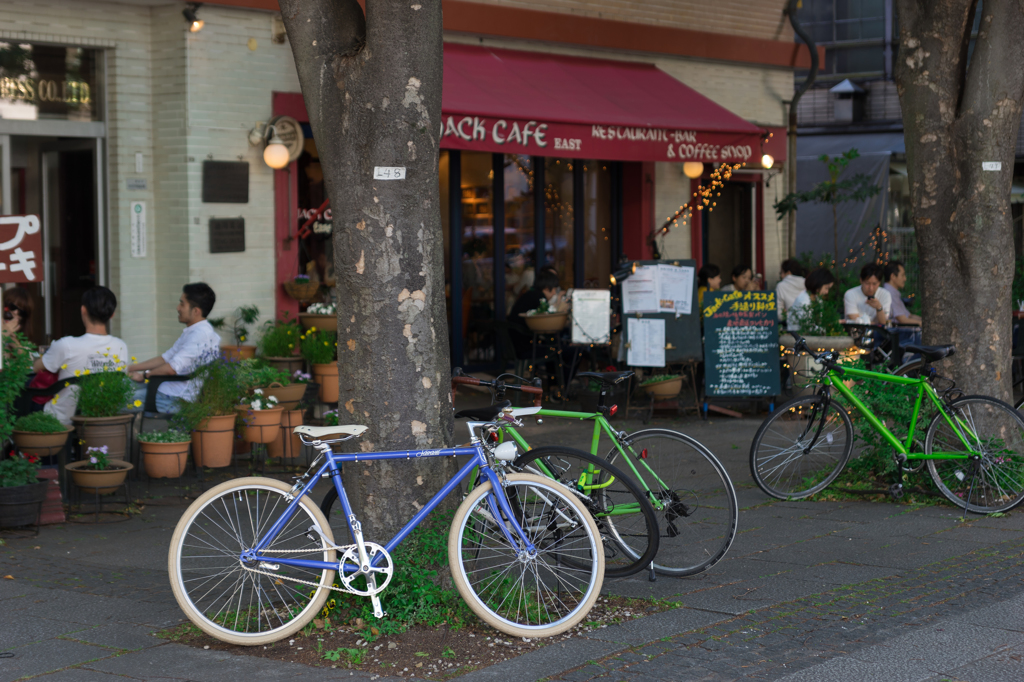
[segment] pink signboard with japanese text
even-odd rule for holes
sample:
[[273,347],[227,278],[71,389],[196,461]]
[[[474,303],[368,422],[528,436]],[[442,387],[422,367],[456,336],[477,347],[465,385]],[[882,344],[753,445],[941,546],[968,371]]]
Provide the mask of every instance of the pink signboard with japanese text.
[[37,215],[7,215],[0,217],[0,283],[24,283],[41,282],[44,277],[41,223]]

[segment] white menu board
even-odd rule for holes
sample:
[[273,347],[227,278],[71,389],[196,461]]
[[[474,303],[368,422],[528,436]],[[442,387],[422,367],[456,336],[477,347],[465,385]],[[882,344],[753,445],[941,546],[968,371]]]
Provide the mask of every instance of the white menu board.
[[659,319],[627,318],[627,331],[629,342],[627,357],[628,366],[665,367],[665,320]]
[[606,290],[587,290],[575,289],[572,295],[572,342],[583,344],[608,344],[610,339],[610,292]]

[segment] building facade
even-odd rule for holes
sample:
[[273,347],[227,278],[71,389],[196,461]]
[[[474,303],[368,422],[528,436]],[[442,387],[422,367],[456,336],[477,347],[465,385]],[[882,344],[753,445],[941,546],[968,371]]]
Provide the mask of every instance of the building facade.
[[[715,262],[726,271],[739,262],[751,263],[773,285],[787,241],[770,205],[783,193],[781,177],[771,180],[783,162],[785,108],[796,67],[806,65],[782,16],[783,1],[704,4],[693,0],[578,2],[569,0],[468,2],[444,1],[446,69],[440,186],[450,313],[463,358],[493,362],[493,354],[466,323],[479,315],[501,318],[530,264],[554,263],[564,286],[603,287],[618,260],[660,256]],[[44,222],[47,280],[32,287],[37,297],[35,341],[81,332],[76,313],[81,290],[97,283],[109,285],[120,299],[112,330],[126,340],[133,355],[146,358],[169,346],[181,331],[172,312],[183,283],[206,280],[219,294],[214,316],[230,316],[239,305],[257,304],[265,320],[299,307],[281,285],[303,270],[329,278],[330,224],[316,152],[276,0],[226,0],[205,3],[197,12],[204,26],[193,32],[183,16],[184,3],[158,0],[9,0],[0,7],[0,214],[38,213]],[[283,170],[271,170],[263,160],[263,146],[249,141],[278,115],[296,119],[304,137],[298,157]],[[726,161],[740,164],[710,212],[679,213],[717,166]],[[569,94],[552,73],[603,84]],[[533,67],[533,80],[501,73],[497,61]],[[705,162],[695,179],[682,172],[684,161]],[[765,152],[779,160],[771,172],[760,167]],[[631,94],[627,83],[635,77],[648,86]],[[591,107],[571,104],[602,101],[602,113]],[[460,64],[462,90],[453,89]]]

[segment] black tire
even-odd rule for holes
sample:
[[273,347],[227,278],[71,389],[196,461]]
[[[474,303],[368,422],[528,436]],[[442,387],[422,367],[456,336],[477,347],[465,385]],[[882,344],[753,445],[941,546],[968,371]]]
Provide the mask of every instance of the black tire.
[[797,397],[785,403],[764,421],[757,432],[751,446],[750,469],[756,484],[768,495],[783,500],[804,498],[822,490],[834,481],[849,460],[853,446],[853,429],[849,414],[840,406],[830,400],[826,414],[822,409],[823,398],[817,395]]
[[733,485],[723,466],[705,446],[688,435],[666,429],[646,429],[627,435],[622,448],[633,461],[624,463],[617,447],[608,456],[609,462],[632,475],[634,468],[663,509],[656,511],[659,526],[660,546],[654,565],[657,574],[679,577],[698,574],[709,569],[724,557],[736,536],[738,521],[738,505]]
[[[593,516],[599,530],[605,551],[605,576],[611,578],[627,577],[649,567],[659,550],[658,521],[654,509],[641,488],[618,468],[606,461],[587,452],[559,446],[533,448],[520,455],[513,463],[513,467],[521,472],[551,477],[573,492]],[[592,490],[584,490],[580,484],[581,475],[593,468]],[[614,514],[615,509],[623,510],[627,505],[636,512]]]
[[913,378],[919,378],[922,370],[926,364],[919,357],[918,359],[906,362],[901,365],[891,373],[895,376],[901,376]]
[[[964,435],[981,457],[975,475],[974,460],[927,459],[927,467],[933,481],[941,493],[954,504],[971,512],[982,514],[1008,511],[1024,501],[1024,418],[1007,403],[985,396],[969,396],[953,401],[952,408],[959,421],[965,425]],[[965,452],[964,443],[941,414],[937,414],[926,431],[924,451],[926,456],[936,452]]]

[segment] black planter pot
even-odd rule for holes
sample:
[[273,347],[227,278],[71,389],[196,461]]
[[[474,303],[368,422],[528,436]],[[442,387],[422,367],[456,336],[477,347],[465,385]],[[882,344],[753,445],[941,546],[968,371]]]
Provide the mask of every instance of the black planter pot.
[[12,487],[0,487],[0,527],[5,528],[32,525],[37,523],[42,503],[45,499],[50,481],[41,480],[39,483]]

